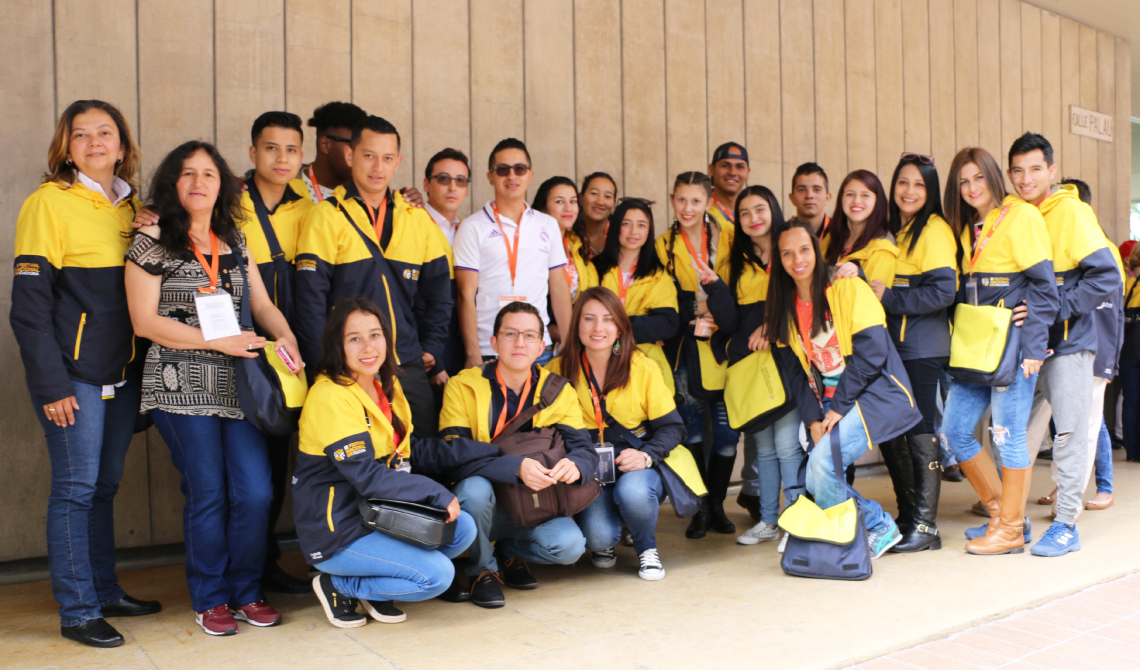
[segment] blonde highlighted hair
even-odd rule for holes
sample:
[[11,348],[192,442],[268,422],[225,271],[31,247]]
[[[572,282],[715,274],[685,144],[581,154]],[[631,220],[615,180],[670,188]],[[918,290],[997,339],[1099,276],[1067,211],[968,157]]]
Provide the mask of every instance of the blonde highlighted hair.
[[70,186],[75,182],[74,166],[67,159],[73,122],[76,116],[92,110],[99,110],[108,114],[117,126],[120,144],[123,150],[123,159],[116,165],[114,173],[130,185],[133,193],[138,194],[138,178],[140,159],[140,151],[134,140],[128,123],[122,114],[115,106],[100,100],[79,100],[70,104],[63,112],[56,126],[48,151],[48,171],[43,174],[43,183],[55,181]]

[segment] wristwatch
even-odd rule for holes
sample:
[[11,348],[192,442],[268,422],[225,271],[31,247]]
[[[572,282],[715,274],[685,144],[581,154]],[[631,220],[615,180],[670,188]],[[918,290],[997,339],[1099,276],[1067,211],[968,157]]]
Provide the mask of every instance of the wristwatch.
[[652,457],[648,453],[642,452],[645,458],[645,469],[648,469],[652,467],[653,461]]

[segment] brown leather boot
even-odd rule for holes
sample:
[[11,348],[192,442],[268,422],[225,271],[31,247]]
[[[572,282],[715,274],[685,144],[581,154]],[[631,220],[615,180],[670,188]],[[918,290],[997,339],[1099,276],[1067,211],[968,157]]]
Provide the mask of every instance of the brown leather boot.
[[965,545],[968,553],[980,555],[992,555],[1012,553],[1022,553],[1024,549],[1024,514],[1027,493],[1031,477],[1032,467],[1016,469],[1003,467],[1002,474],[1003,486],[1000,513],[996,526],[984,536],[970,541]]
[[979,497],[981,502],[990,511],[990,519],[986,534],[992,533],[997,525],[1001,510],[1002,482],[998,475],[996,466],[988,450],[982,449],[974,458],[958,463],[963,474],[970,483]]

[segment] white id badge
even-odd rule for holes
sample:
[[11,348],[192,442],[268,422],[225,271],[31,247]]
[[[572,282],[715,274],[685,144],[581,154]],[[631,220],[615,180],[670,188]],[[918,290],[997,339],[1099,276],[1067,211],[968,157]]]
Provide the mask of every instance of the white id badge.
[[526,302],[527,300],[526,296],[500,296],[499,301],[499,309],[501,310],[511,303],[514,302]]
[[968,304],[975,306],[978,306],[978,295],[977,280],[972,276],[966,281],[966,295]]
[[594,447],[598,454],[600,459],[598,470],[598,479],[604,484],[614,484],[616,480],[614,448],[611,443],[605,443]]
[[196,307],[203,338],[207,341],[239,335],[241,331],[234,309],[232,298],[225,290],[218,289],[215,293],[198,293],[195,297]]
[[396,469],[397,472],[411,473],[412,469],[411,462],[405,458]]

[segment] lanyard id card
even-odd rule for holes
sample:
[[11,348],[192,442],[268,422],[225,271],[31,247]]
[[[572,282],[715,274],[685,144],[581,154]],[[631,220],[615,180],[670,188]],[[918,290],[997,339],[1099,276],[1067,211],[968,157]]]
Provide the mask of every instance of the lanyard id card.
[[598,477],[599,481],[604,484],[614,484],[616,481],[615,457],[613,444],[608,443],[602,443],[594,446],[599,456]]
[[194,297],[200,326],[205,340],[210,341],[221,338],[239,335],[241,331],[230,294],[220,288],[213,293],[199,293]]

